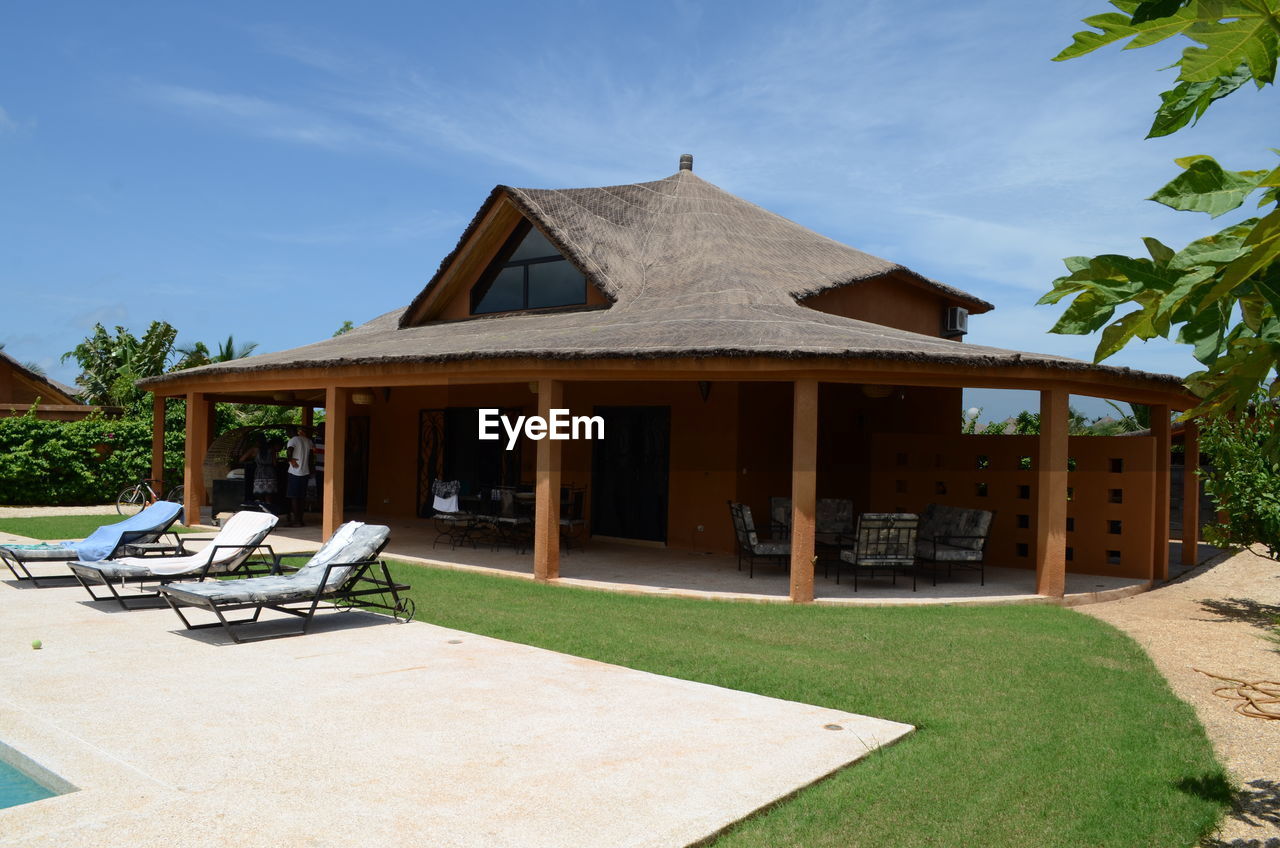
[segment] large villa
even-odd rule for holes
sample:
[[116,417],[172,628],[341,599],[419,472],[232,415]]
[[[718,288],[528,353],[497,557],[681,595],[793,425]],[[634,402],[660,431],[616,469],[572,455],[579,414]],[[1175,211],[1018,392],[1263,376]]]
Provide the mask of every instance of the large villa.
[[[322,512],[325,537],[352,511],[403,521],[431,520],[435,481],[458,481],[464,500],[502,485],[530,491],[533,573],[544,580],[559,577],[564,492],[577,492],[581,521],[591,538],[632,541],[673,551],[732,553],[737,543],[725,502],[747,504],[758,518],[787,503],[789,596],[798,603],[815,599],[815,511],[824,498],[851,501],[854,513],[922,512],[929,504],[995,512],[985,551],[988,563],[1035,572],[1034,593],[1060,597],[1070,571],[1154,581],[1168,575],[1170,413],[1195,403],[1176,377],[965,343],[969,317],[989,313],[993,304],[899,265],[834,241],[699,179],[686,155],[675,174],[655,181],[597,188],[549,189],[495,188],[422,291],[404,293],[409,304],[339,336],[301,347],[164,375],[143,382],[156,397],[155,458],[161,467],[164,399],[186,399],[186,514],[199,515],[212,491],[205,464],[213,403],[269,403],[324,409],[327,430]],[[1021,389],[1039,391],[1039,436],[961,435],[963,388]],[[478,410],[547,418],[557,409],[605,420],[607,439],[483,441],[476,438]],[[1152,431],[1128,437],[1068,436],[1068,398],[1075,394],[1150,405]],[[1193,557],[1198,523],[1193,512],[1184,521],[1184,552]],[[1195,431],[1189,427],[1186,450],[1194,462]]]

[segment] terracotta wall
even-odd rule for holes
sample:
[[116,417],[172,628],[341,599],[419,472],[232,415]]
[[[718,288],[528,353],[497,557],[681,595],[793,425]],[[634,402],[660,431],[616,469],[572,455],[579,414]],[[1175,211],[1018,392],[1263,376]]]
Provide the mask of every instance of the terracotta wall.
[[931,336],[941,337],[944,308],[958,303],[937,293],[926,290],[909,281],[895,277],[853,283],[801,300],[802,305],[827,313],[870,322]]
[[[790,496],[792,388],[790,383],[711,383],[705,401],[696,382],[642,383],[569,383],[564,399],[572,414],[591,414],[594,405],[665,405],[672,411],[668,527],[668,546],[690,550],[731,553],[734,543],[726,502],[743,499],[767,522],[769,496]],[[937,433],[959,429],[961,402],[959,389],[886,389],[888,396],[870,398],[861,386],[823,384],[820,396],[819,497],[852,498],[858,511],[869,509],[872,439],[878,432]],[[371,434],[369,510],[393,516],[412,517],[416,510],[419,411],[425,409],[486,406],[517,407],[525,414],[536,414],[536,395],[523,383],[449,388],[395,388],[386,399],[380,390],[370,408]],[[586,504],[590,520],[591,442],[567,441],[562,449],[563,484],[588,489]],[[533,484],[536,444],[522,444],[523,482]]]
[[[957,389],[820,384],[817,497],[852,499],[855,513],[872,509],[871,475],[873,440],[880,433],[952,434],[960,428],[963,390]],[[767,526],[770,497],[790,495],[791,481],[792,387],[790,383],[742,383],[740,397],[737,499],[750,506],[761,530]]]
[[[734,468],[736,453],[734,426],[738,409],[738,384],[715,383],[704,402],[695,382],[610,384],[576,383],[566,386],[565,403],[573,415],[589,415],[595,405],[665,405],[671,408],[671,425],[668,545],[689,550],[729,551],[733,543],[725,503],[734,496]],[[486,386],[393,389],[388,400],[376,391],[377,399],[368,410],[371,417],[371,441],[369,510],[393,516],[412,517],[416,510],[419,411],[423,409],[488,406],[521,408],[524,415],[537,414],[536,397],[524,383]],[[587,489],[586,508],[590,511],[591,442],[585,441],[565,441],[562,456],[562,484]],[[532,486],[535,477],[536,443],[527,440],[521,445],[522,481]]]
[[[1034,568],[1033,551],[1036,522],[1036,436],[984,436],[980,435],[914,436],[882,434],[873,439],[872,507],[875,511],[920,512],[930,502],[996,511],[986,561],[997,566]],[[1074,468],[1069,474],[1068,534],[1068,571],[1131,577],[1149,577],[1152,560],[1155,441],[1152,437],[1081,437],[1070,437],[1068,453]]]

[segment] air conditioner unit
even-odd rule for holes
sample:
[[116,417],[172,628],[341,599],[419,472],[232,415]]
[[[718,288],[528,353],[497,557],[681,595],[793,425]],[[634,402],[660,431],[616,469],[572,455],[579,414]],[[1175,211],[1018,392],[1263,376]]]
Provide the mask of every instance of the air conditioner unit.
[[965,335],[968,331],[968,310],[961,307],[949,307],[944,310],[943,325],[943,335],[949,337],[956,337]]

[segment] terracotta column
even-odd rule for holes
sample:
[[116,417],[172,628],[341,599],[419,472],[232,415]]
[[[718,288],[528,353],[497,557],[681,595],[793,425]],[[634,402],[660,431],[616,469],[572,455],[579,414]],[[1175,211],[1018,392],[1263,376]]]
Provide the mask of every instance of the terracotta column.
[[1188,420],[1185,425],[1184,434],[1184,466],[1182,502],[1182,541],[1181,562],[1185,565],[1193,565],[1197,563],[1200,532],[1200,487],[1197,472],[1200,462],[1200,453],[1198,435],[1198,427],[1194,420]]
[[1036,522],[1035,553],[1037,594],[1061,598],[1065,592],[1068,461],[1068,392],[1058,389],[1040,392],[1040,430],[1035,468],[1036,482]]
[[790,582],[790,597],[793,602],[802,603],[812,602],[814,597],[814,573],[817,447],[819,426],[818,421],[818,384],[816,380],[795,381],[793,393],[793,448],[791,494],[792,504]]
[[302,426],[309,428],[313,427],[314,417],[314,408],[308,405],[301,407],[301,415],[300,419]]
[[[543,438],[537,442],[534,544],[534,574],[536,579],[544,580],[558,579],[559,573],[560,533],[561,442]],[[549,421],[552,408],[563,408],[563,382],[544,378],[538,382],[539,416]]]
[[1150,410],[1151,433],[1155,440],[1155,455],[1153,497],[1155,511],[1153,529],[1154,533],[1152,553],[1152,580],[1168,580],[1170,528],[1170,465],[1171,441],[1170,408],[1166,405],[1151,405]]
[[187,395],[186,404],[186,436],[184,450],[184,523],[190,525],[200,523],[200,507],[205,503],[205,486],[203,465],[209,442],[209,413],[211,406],[204,393],[194,392]]
[[322,508],[322,536],[327,540],[344,520],[345,451],[350,389],[331,386],[326,389],[325,409],[326,413],[325,456]]
[[163,491],[158,493],[161,497],[177,483],[165,478],[164,438],[166,397],[153,393],[152,447],[151,466],[151,478],[163,481]]

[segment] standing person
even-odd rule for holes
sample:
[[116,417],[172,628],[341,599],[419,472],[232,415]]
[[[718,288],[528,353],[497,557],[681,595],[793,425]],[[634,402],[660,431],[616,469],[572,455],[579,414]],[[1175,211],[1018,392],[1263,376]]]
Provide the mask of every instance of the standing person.
[[306,427],[300,427],[286,445],[289,459],[287,494],[291,501],[293,525],[301,527],[304,523],[304,509],[311,469],[313,444],[307,436]]
[[275,456],[279,448],[279,442],[269,441],[264,435],[259,435],[257,442],[240,457],[241,462],[253,460],[253,472],[252,493],[255,500],[269,505],[277,491]]

